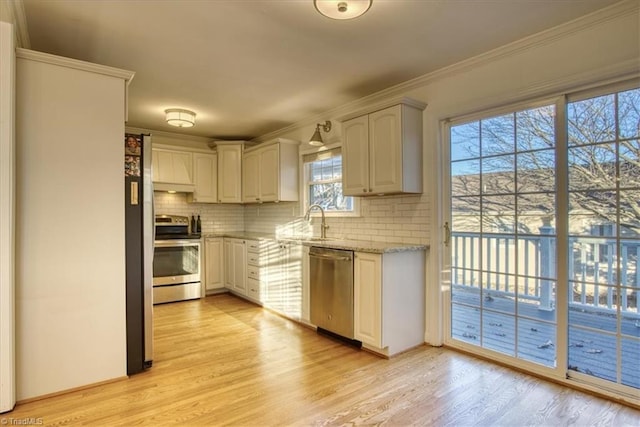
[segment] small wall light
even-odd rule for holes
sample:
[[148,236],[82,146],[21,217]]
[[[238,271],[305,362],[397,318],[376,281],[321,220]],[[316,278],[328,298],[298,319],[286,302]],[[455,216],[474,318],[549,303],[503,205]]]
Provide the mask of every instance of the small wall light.
[[167,109],[165,111],[167,124],[178,127],[190,127],[194,126],[196,114],[192,111],[181,109]]
[[324,145],[320,132],[320,128],[321,126],[325,133],[330,131],[332,126],[331,122],[328,119],[324,124],[320,124],[320,123],[316,125],[316,129],[309,142],[309,145],[318,146],[320,146]]

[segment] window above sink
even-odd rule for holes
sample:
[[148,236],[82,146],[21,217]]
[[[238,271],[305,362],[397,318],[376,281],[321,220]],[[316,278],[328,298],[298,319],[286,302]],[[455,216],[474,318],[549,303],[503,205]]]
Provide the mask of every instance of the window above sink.
[[[317,204],[323,207],[326,216],[359,216],[359,199],[351,196],[344,196],[342,190],[342,160],[341,147],[340,146],[302,155],[303,172],[302,199],[301,210],[305,213],[310,205]],[[315,211],[311,216],[320,216],[319,212]]]

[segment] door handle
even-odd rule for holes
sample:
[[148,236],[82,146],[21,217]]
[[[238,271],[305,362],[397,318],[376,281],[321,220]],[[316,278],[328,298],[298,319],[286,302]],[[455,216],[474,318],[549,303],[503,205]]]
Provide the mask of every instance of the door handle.
[[445,222],[444,227],[444,245],[448,247],[450,243],[451,235],[450,227],[448,222]]

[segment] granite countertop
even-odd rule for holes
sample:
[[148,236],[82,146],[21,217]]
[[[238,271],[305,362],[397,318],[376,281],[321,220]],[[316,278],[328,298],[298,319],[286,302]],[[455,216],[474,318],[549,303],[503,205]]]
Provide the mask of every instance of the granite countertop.
[[395,243],[391,242],[379,242],[363,240],[358,240],[336,239],[330,238],[321,240],[317,238],[292,236],[278,236],[262,233],[238,231],[213,234],[205,234],[204,237],[224,237],[255,240],[273,240],[293,242],[298,242],[305,246],[309,246],[348,250],[371,253],[385,253],[426,250],[429,245]]
[[427,249],[428,245],[409,244],[385,242],[379,242],[360,240],[349,240],[329,239],[325,240],[303,239],[301,241],[303,245],[307,246],[322,247],[326,248],[350,250],[354,251],[372,253],[386,253],[397,252],[418,251]]

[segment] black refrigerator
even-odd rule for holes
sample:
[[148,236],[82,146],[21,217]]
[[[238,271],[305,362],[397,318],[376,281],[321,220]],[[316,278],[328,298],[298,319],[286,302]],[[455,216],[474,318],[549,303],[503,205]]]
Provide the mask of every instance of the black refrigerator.
[[125,134],[125,190],[126,290],[126,329],[127,351],[127,375],[135,374],[151,367],[153,356],[153,301],[152,297],[153,269],[154,221],[153,203],[151,139],[151,135]]

